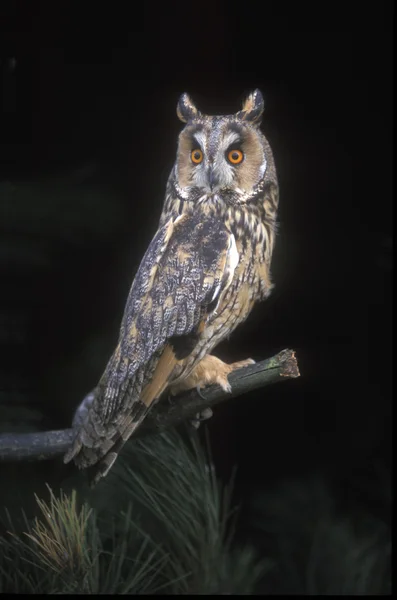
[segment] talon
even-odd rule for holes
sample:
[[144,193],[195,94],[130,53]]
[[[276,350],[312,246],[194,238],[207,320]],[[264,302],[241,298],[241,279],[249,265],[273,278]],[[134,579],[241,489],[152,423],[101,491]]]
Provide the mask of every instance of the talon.
[[223,381],[224,380],[218,381],[218,385],[222,388],[224,392],[229,393],[233,392],[232,391],[232,388],[229,382],[226,377],[226,379],[227,380]]
[[207,399],[201,392],[200,387],[198,384],[196,387],[196,391],[200,397],[204,400],[208,400]]

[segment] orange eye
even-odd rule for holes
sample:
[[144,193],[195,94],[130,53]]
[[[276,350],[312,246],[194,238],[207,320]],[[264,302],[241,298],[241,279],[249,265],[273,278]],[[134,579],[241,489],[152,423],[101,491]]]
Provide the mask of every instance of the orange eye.
[[242,162],[244,158],[244,155],[242,151],[237,149],[233,149],[235,150],[230,150],[227,154],[227,158],[231,164],[238,164]]
[[191,153],[191,158],[192,162],[196,164],[200,164],[202,162],[203,158],[203,154],[201,150],[199,149],[193,149]]

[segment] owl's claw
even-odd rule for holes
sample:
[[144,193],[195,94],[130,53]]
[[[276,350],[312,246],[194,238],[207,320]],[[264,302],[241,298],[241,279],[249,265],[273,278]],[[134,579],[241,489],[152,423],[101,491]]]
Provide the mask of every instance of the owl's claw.
[[198,384],[196,387],[196,391],[200,397],[204,400],[208,400],[207,399],[201,392],[200,386]]

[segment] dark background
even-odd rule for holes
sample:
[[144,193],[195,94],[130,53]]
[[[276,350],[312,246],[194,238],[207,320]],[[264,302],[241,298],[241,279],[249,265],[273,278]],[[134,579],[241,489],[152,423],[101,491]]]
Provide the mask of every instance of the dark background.
[[[253,393],[219,407],[209,426],[218,472],[227,480],[234,464],[238,463],[237,492],[240,498],[268,482],[320,472],[331,479],[344,497],[349,495],[351,477],[373,478],[378,465],[391,466],[391,310],[392,196],[391,185],[392,75],[392,3],[184,2],[153,4],[116,3],[2,2],[2,79],[0,211],[0,403],[4,430],[39,428],[68,428],[75,406],[96,383],[113,348],[128,291],[138,264],[158,224],[167,176],[174,161],[177,137],[181,127],[174,110],[180,93],[188,91],[203,113],[237,112],[246,93],[259,86],[265,96],[266,108],[262,127],[273,148],[280,184],[280,228],[273,260],[274,295],[256,308],[245,324],[217,352],[224,360],[263,359],[286,347],[296,349],[301,378]],[[37,466],[45,479],[49,464]],[[56,472],[67,468],[56,462]]]

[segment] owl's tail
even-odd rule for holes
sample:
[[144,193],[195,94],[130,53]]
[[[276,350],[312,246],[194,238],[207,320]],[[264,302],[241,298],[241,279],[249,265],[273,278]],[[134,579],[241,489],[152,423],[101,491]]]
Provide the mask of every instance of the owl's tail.
[[[106,476],[116,460],[123,446],[142,423],[149,411],[169,384],[171,374],[177,362],[173,350],[167,345],[157,363],[149,383],[144,387],[140,396],[133,401],[130,411],[125,416],[118,429],[109,440],[105,433],[101,437],[99,444],[89,445],[84,443],[84,438],[87,434],[87,428],[88,422],[83,423],[73,445],[64,458],[64,462],[68,462],[73,459],[78,468],[89,468],[91,485],[96,485],[100,479]],[[89,429],[96,429],[93,423],[90,423]]]
[[150,407],[145,407],[144,411],[141,411],[139,416],[131,412],[131,422],[123,432],[120,432],[114,436],[114,442],[110,450],[103,456],[99,460],[96,464],[91,467],[89,475],[91,488],[93,487],[103,478],[107,475],[117,458],[124,445],[134,432],[140,425],[149,411]]

